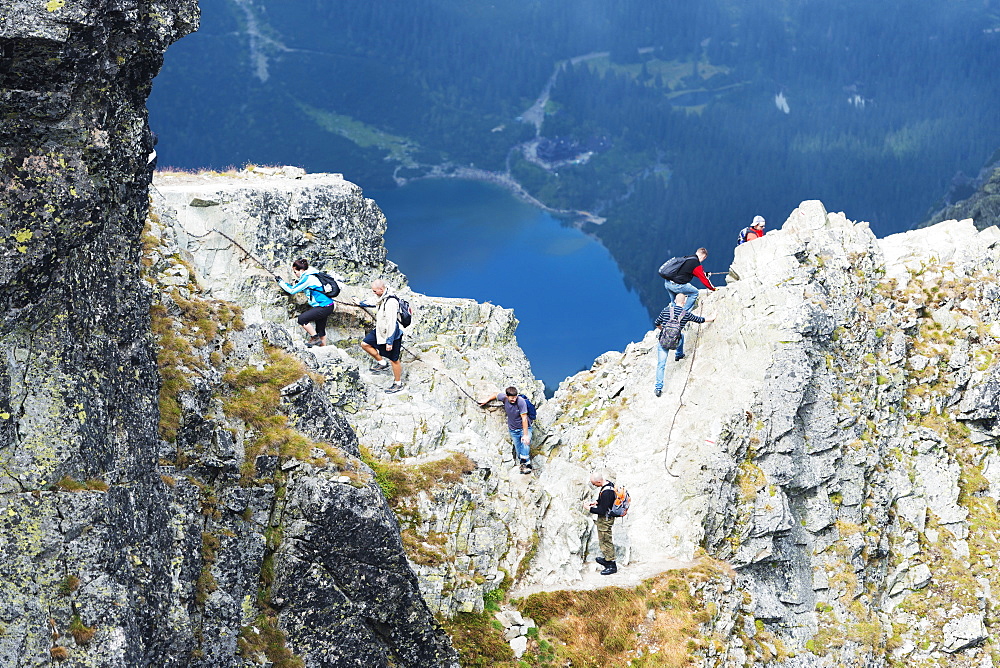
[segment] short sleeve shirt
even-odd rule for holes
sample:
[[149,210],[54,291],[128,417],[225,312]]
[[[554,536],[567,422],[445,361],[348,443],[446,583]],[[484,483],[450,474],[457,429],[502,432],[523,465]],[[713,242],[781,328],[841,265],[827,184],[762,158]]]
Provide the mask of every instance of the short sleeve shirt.
[[508,401],[505,393],[501,392],[497,394],[497,399],[501,401],[507,416],[507,425],[510,430],[523,429],[521,415],[528,412],[526,403],[523,397],[518,396],[516,403],[513,404]]

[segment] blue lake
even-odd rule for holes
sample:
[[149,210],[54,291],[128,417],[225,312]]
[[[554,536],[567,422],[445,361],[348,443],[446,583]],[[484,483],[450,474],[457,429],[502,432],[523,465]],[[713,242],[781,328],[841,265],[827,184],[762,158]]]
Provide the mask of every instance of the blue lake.
[[479,182],[446,179],[419,181],[391,191],[366,192],[384,212],[389,223],[385,238],[389,258],[407,275],[412,290],[432,296],[465,297],[514,309],[519,322],[517,341],[530,360],[533,373],[552,390],[568,376],[590,366],[594,358],[609,350],[623,350],[629,342],[640,339],[651,327],[651,320],[635,293],[629,292],[612,257],[598,242],[540,210],[516,199],[502,188]]

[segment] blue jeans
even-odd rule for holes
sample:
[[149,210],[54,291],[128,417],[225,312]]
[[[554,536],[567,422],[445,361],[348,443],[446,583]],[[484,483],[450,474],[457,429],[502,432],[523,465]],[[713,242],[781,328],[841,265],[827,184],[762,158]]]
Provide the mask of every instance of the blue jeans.
[[686,298],[684,309],[691,312],[697,301],[699,293],[697,288],[690,283],[683,284],[679,284],[665,278],[664,282],[665,288],[670,295],[672,303],[675,299],[677,294],[684,294]]
[[[530,459],[530,446],[522,444],[521,440],[523,433],[523,429],[519,428],[520,429],[509,429],[509,431],[514,447],[521,462],[528,462]],[[530,441],[532,434],[533,427],[529,426],[528,429],[528,436]]]
[[[657,351],[657,362],[655,382],[655,390],[662,390],[665,367],[670,351],[664,348],[657,341],[656,345]],[[675,351],[675,359],[684,355],[683,350],[684,336],[682,330],[678,346]]]

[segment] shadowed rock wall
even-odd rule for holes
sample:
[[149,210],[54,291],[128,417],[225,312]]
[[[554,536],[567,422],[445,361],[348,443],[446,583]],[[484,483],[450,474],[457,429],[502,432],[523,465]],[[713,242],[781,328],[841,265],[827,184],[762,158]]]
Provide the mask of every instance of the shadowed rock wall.
[[[74,644],[67,631],[74,617],[105,630],[107,640],[89,660],[102,665],[146,665],[153,655],[169,661],[173,637],[161,618],[170,591],[165,564],[169,539],[164,490],[155,470],[157,376],[148,324],[148,296],[139,280],[138,241],[148,203],[150,136],[146,123],[145,99],[168,44],[197,27],[198,11],[194,1],[142,2],[6,2],[0,3],[0,263],[0,495],[4,539],[0,544],[0,626],[0,664],[15,666],[47,661]],[[60,479],[89,482],[90,491],[47,491]],[[84,660],[79,651],[68,650],[71,664]]]
[[[0,1],[0,357],[0,653],[0,666],[42,665],[57,660],[72,666],[244,666],[302,658],[308,666],[455,665],[454,653],[419,595],[416,577],[404,559],[398,525],[369,471],[356,460],[356,440],[350,426],[306,375],[283,390],[271,422],[291,421],[305,433],[288,439],[322,439],[350,478],[317,453],[263,455],[246,462],[247,446],[261,435],[236,416],[227,420],[216,394],[225,391],[221,369],[204,367],[199,358],[227,343],[225,362],[266,366],[271,350],[291,344],[281,331],[237,326],[237,311],[204,298],[178,258],[155,237],[155,224],[140,244],[149,206],[152,140],[146,121],[145,101],[167,45],[197,27],[198,11],[195,1]],[[189,388],[176,410],[189,418],[164,431],[157,404],[164,377]],[[215,320],[183,321],[185,312]]]

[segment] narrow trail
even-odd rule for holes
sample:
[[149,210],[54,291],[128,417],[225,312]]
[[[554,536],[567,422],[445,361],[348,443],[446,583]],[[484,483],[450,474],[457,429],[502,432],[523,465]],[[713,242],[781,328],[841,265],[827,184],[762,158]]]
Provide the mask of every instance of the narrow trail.
[[639,585],[645,580],[670,570],[689,569],[697,566],[699,562],[674,559],[665,559],[660,561],[646,562],[634,562],[627,565],[619,564],[619,571],[613,575],[605,576],[599,574],[603,567],[592,561],[584,567],[580,579],[557,586],[544,586],[536,584],[513,588],[510,593],[514,597],[523,597],[537,592],[565,590],[593,590],[611,586],[622,587],[634,587]]

